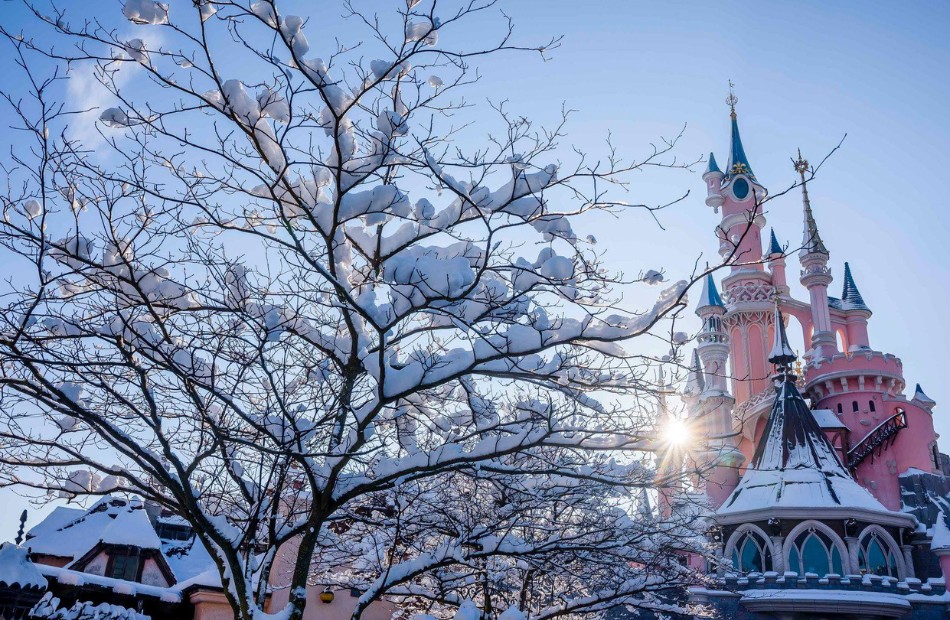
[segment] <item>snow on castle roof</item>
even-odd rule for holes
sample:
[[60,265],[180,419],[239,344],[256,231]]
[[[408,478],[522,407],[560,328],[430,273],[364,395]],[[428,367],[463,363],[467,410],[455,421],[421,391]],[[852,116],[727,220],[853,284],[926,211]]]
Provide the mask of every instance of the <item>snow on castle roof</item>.
[[760,439],[751,463],[737,486],[717,513],[723,515],[764,509],[819,508],[844,509],[856,509],[893,515],[884,506],[850,476],[793,382],[786,377],[780,385],[764,432]]

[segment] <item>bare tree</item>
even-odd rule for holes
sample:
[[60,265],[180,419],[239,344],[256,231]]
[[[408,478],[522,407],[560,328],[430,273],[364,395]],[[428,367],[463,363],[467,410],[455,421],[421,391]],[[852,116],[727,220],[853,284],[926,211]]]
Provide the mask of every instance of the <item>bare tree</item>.
[[[647,308],[621,308],[617,285],[659,284],[665,277],[655,269],[627,279],[606,270],[592,238],[579,238],[570,222],[591,210],[622,211],[628,173],[653,167],[684,167],[672,156],[675,138],[628,162],[612,150],[598,162],[571,150],[572,162],[559,161],[564,125],[543,129],[499,103],[474,117],[461,93],[478,77],[472,63],[487,54],[528,51],[543,55],[558,44],[520,46],[503,16],[496,41],[470,50],[446,46],[468,21],[495,8],[493,0],[457,4],[415,0],[377,16],[346,3],[343,23],[366,35],[313,56],[301,17],[283,14],[275,2],[184,1],[170,8],[148,0],[127,0],[123,13],[135,26],[26,4],[33,17],[29,34],[3,30],[28,87],[4,95],[22,130],[3,164],[7,175],[0,239],[15,270],[3,294],[0,316],[0,458],[3,482],[82,497],[116,491],[137,493],[186,518],[216,562],[236,618],[250,620],[261,607],[277,549],[292,541],[289,618],[302,617],[306,584],[336,566],[335,579],[366,587],[354,617],[375,597],[397,595],[419,608],[439,609],[476,598],[490,617],[512,605],[540,618],[595,612],[617,604],[657,606],[651,595],[691,579],[674,558],[695,541],[688,526],[630,513],[641,489],[676,481],[656,478],[650,453],[656,446],[646,405],[657,391],[650,357],[629,352],[624,342],[647,334],[685,344],[686,337],[659,328],[683,306],[689,281],[672,284]],[[89,118],[60,94],[68,72],[85,66],[114,104],[97,111],[97,149],[75,138],[75,126]],[[315,21],[322,47],[332,40],[322,14]]]

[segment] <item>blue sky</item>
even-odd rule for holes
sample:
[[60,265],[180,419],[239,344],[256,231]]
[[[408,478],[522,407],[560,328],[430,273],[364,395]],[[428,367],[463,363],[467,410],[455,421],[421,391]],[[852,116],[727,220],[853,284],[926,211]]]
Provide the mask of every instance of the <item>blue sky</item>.
[[[568,126],[566,142],[600,154],[608,131],[621,152],[638,156],[649,142],[688,126],[677,152],[686,161],[714,152],[724,163],[728,146],[727,79],[735,81],[740,125],[746,152],[759,180],[775,193],[795,180],[790,160],[798,147],[815,162],[848,134],[842,149],[831,158],[809,189],[816,218],[831,254],[833,296],[840,291],[843,260],[849,261],[862,294],[875,314],[870,323],[871,347],[901,356],[910,390],[918,380],[937,403],[935,422],[944,452],[950,449],[950,388],[942,372],[950,342],[950,321],[944,318],[950,301],[948,210],[942,181],[949,171],[950,48],[945,42],[950,22],[950,3],[819,2],[745,3],[520,0],[503,4],[523,40],[538,41],[562,33],[565,40],[546,63],[534,57],[505,55],[479,63],[484,78],[466,96],[475,103],[506,98],[514,109],[542,120],[554,120],[563,102],[577,112]],[[660,234],[643,214],[591,218],[585,231],[597,235],[609,265],[632,273],[662,264],[674,278],[687,274],[701,254],[712,256],[717,248],[712,232],[719,219],[703,203],[702,165],[691,171],[663,171],[634,176],[630,198],[654,204],[691,189],[688,198],[661,216],[666,232]],[[767,218],[782,242],[801,239],[801,201],[795,192],[770,203]],[[334,30],[335,20],[318,18],[308,28],[313,54],[319,56],[322,41],[348,32]],[[475,19],[460,37],[474,44],[495,21],[487,15]],[[13,538],[18,509],[0,511],[0,539]],[[0,6],[0,21],[9,26],[22,23],[22,11],[5,3]],[[794,295],[806,297],[796,280],[797,258],[788,261]],[[290,2],[291,12],[313,16],[310,2]],[[120,2],[95,2],[96,11],[119,13]],[[383,2],[357,3],[382,10]]]

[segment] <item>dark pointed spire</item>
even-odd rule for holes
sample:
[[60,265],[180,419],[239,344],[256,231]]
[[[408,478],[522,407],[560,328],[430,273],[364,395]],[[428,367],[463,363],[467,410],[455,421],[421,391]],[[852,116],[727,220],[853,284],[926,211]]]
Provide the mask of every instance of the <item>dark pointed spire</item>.
[[791,366],[797,358],[797,356],[789,345],[782,315],[776,300],[774,315],[774,342],[773,347],[769,355],[768,361],[786,371],[785,378],[787,379],[791,371]]
[[744,174],[755,182],[755,177],[748,160],[743,147],[738,127],[735,106],[738,100],[733,91],[734,84],[729,80],[729,95],[726,99],[726,103],[730,106],[731,128],[731,139],[730,154],[726,171],[724,182],[733,175]]
[[869,310],[862,297],[854,281],[850,268],[849,263],[845,261],[844,280],[841,298],[843,309],[858,309]]
[[712,273],[706,275],[704,282],[697,310],[707,307],[725,307],[718,291]]
[[921,385],[917,382],[914,395],[912,400],[917,401],[926,407],[932,407],[936,405],[936,401],[932,399],[922,390]]
[[807,181],[804,174],[809,170],[809,162],[803,158],[799,148],[798,155],[798,159],[793,162],[795,169],[800,175],[802,191],[804,223],[803,226],[803,238],[801,254],[805,255],[814,253],[829,254],[820,236],[817,225],[813,215],[807,190]]
[[692,395],[699,395],[705,389],[705,380],[702,369],[702,366],[698,350],[693,348],[692,359],[687,378],[686,389],[686,393]]
[[706,170],[704,174],[715,173],[721,173],[715,158],[714,153],[710,152],[707,166]]
[[770,239],[769,256],[776,255],[780,255],[784,253],[784,251],[782,247],[779,243],[775,234],[774,228],[770,228]]

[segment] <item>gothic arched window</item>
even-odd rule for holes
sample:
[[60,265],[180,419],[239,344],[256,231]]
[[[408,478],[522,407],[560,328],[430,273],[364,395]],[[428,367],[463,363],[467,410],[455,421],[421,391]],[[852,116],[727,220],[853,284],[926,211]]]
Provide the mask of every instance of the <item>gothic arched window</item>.
[[733,568],[740,573],[764,572],[772,569],[772,560],[769,545],[755,532],[747,531],[737,540],[732,554]]
[[817,529],[811,529],[801,532],[795,540],[789,552],[789,569],[801,575],[812,573],[822,576],[833,573],[839,575],[843,574],[842,556],[837,546],[825,533]]
[[870,412],[874,412],[876,411],[876,407],[874,402],[875,401],[871,400],[869,402],[869,410]]
[[872,532],[862,539],[859,549],[858,560],[859,568],[864,575],[866,573],[883,576],[899,577],[896,558],[888,541],[884,540],[878,532]]
[[838,403],[837,406],[837,413],[839,413],[839,414],[843,413],[843,407],[841,403]]
[[859,410],[859,406],[857,401],[853,401],[852,404],[852,410],[853,412],[857,412]]

